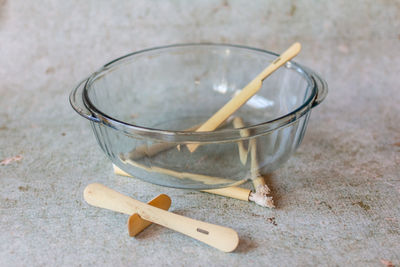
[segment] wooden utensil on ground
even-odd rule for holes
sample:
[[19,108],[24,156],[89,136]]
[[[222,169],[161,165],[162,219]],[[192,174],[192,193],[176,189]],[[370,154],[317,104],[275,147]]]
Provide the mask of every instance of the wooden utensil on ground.
[[[152,224],[153,223],[142,218],[136,213],[130,216],[127,223],[128,231],[129,234],[132,238],[141,232],[146,228]],[[164,194],[160,194],[160,195],[148,202],[149,205],[165,210],[169,209],[171,205],[171,201],[170,197]]]
[[95,183],[87,186],[84,191],[84,199],[91,205],[131,215],[136,213],[139,214],[142,219],[158,224],[176,231],[196,239],[220,250],[226,252],[231,252],[237,247],[239,240],[237,233],[233,229],[196,220],[169,212],[152,206],[131,198],[100,184]]
[[[259,192],[254,192],[249,189],[236,186],[227,187],[216,189],[200,190],[200,191],[208,193],[232,198],[245,201],[254,202],[258,205],[264,207],[273,208],[274,206],[272,201],[272,197],[264,195],[264,191],[260,196]],[[113,165],[114,172],[115,174],[129,177],[133,177],[115,165]],[[157,169],[162,173],[164,173],[161,168]]]
[[[235,96],[220,109],[203,124],[195,131],[198,132],[213,131],[230,116],[240,108],[244,104],[254,95],[258,92],[261,87],[263,80],[266,78],[283,65],[288,61],[295,57],[299,53],[301,49],[301,44],[297,42],[291,46],[277,58],[255,78]],[[200,144],[188,144],[187,146],[190,152],[194,152]]]
[[[201,191],[209,193],[237,199],[247,201],[249,201],[249,197],[251,193],[251,189],[243,188],[235,186],[230,186],[230,187],[215,189],[199,190]],[[115,174],[123,176],[132,177],[132,176],[113,164],[113,169]],[[157,170],[161,173],[166,173],[171,174],[171,171],[162,171],[166,169],[158,168]],[[134,166],[145,169],[147,169],[142,166],[136,163]],[[222,179],[220,178],[215,178],[218,179]],[[196,174],[191,174],[194,175]]]

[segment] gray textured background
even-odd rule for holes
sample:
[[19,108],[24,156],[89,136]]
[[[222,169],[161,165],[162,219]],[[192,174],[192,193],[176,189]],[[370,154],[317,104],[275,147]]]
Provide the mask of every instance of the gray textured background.
[[[334,265],[383,266],[385,261],[400,264],[400,90],[398,81],[400,72],[400,1],[378,0],[356,1],[43,1],[1,0],[0,6],[0,160],[21,154],[22,159],[0,167],[0,266],[34,265],[63,266],[169,264],[203,266],[210,265],[255,266]],[[327,100],[313,111],[306,136],[300,149],[286,165],[267,179],[273,190],[277,209],[270,210],[248,203],[202,193],[165,188],[114,175],[109,162],[97,146],[87,122],[76,114],[68,104],[68,94],[77,82],[108,61],[132,51],[165,44],[204,41],[243,44],[279,52],[295,41],[303,43],[303,50],[296,60],[320,73],[328,82],[330,90]],[[172,211],[194,218],[231,227],[239,233],[241,241],[235,253],[226,254],[179,234],[158,226],[152,226],[136,239],[128,237],[125,227],[127,216],[88,206],[82,199],[82,190],[89,182],[101,182],[145,202],[163,191],[172,197]]]

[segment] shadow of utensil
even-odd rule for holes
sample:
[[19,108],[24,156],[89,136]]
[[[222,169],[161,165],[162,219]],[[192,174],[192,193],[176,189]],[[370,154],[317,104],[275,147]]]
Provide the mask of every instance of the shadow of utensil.
[[237,248],[232,252],[234,253],[247,253],[257,248],[258,246],[254,241],[247,237],[240,236],[239,239],[239,244]]
[[[153,224],[149,226],[141,232],[134,237],[134,238],[138,240],[151,239],[155,238],[160,236],[165,229],[165,228],[159,225],[153,223]],[[168,228],[167,230],[169,230]]]

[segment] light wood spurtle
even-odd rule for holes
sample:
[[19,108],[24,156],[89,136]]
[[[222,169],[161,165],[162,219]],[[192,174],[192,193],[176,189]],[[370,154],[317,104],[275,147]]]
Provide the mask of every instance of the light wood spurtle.
[[[258,92],[261,87],[263,80],[266,78],[283,65],[288,61],[295,57],[299,53],[301,49],[301,44],[297,42],[292,45],[284,52],[278,57],[266,68],[259,74],[235,96],[220,109],[203,124],[195,131],[198,132],[213,131],[230,116],[235,112],[243,105],[254,95]],[[194,152],[200,144],[188,144],[187,146],[189,151]]]
[[101,184],[95,183],[87,186],[84,191],[84,199],[91,205],[131,215],[135,213],[139,214],[141,218],[171,229],[191,237],[207,244],[224,252],[231,252],[237,247],[239,240],[237,233],[233,229],[196,220],[169,212],[152,206],[131,198],[113,190]]

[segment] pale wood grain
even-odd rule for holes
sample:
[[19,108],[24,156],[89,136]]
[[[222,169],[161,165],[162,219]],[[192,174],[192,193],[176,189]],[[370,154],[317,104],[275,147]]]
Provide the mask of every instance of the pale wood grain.
[[[243,105],[254,95],[258,92],[262,85],[262,81],[283,65],[288,61],[295,57],[299,53],[301,49],[301,44],[297,42],[291,46],[277,58],[266,68],[259,74],[247,85],[236,95],[212,116],[203,124],[195,131],[198,132],[213,131],[230,116],[235,112]],[[200,144],[188,144],[187,146],[190,152],[194,152]]]
[[[237,199],[247,201],[249,201],[249,196],[252,190],[235,186],[231,186],[229,187],[217,189],[201,190],[199,191],[201,191],[209,193]],[[133,177],[115,165],[113,165],[114,172],[115,174],[129,177]],[[167,172],[165,172],[163,168],[157,168],[156,170],[162,173],[167,174]],[[212,177],[212,179],[224,179],[222,178]],[[173,172],[169,171],[168,174],[176,174]],[[182,177],[182,175],[177,175],[179,176],[174,176],[177,177]],[[139,165],[139,167],[143,167],[145,166]],[[138,167],[137,163],[135,167]],[[201,176],[202,179],[205,176]],[[195,177],[200,178],[196,176],[195,174]]]
[[[132,215],[129,218],[127,222],[128,232],[130,236],[134,237],[145,229],[153,223],[149,221],[141,218],[139,214],[136,213]],[[160,195],[148,202],[149,205],[165,210],[169,209],[171,205],[171,200],[169,196],[164,194],[160,194]]]
[[169,212],[152,206],[129,197],[111,189],[101,184],[95,183],[87,186],[84,191],[84,199],[91,205],[131,215],[137,213],[144,219],[184,234],[225,252],[231,252],[236,248],[239,242],[239,238],[237,234],[233,229],[196,220]]

